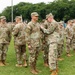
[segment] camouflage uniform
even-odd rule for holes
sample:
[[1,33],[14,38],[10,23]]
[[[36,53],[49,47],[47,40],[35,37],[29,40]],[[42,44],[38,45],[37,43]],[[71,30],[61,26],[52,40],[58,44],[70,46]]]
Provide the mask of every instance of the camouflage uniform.
[[51,70],[56,70],[57,68],[57,43],[59,38],[59,34],[58,23],[55,21],[51,22],[52,23],[48,22],[45,22],[48,24],[48,28],[46,29],[47,28],[42,28],[43,32],[47,35],[46,40],[49,47],[49,52],[48,56],[49,60],[49,66]]
[[[7,23],[2,24],[4,23],[0,23],[0,61],[4,61],[5,63],[6,57],[7,54],[6,54],[8,50],[8,46],[10,42],[11,32],[9,28]],[[7,19],[3,16],[1,16],[2,19]]]
[[38,22],[35,23],[31,21],[31,22],[28,23],[26,30],[26,35],[27,39],[26,40],[29,46],[30,44],[31,48],[29,48],[29,55],[30,53],[29,60],[29,64],[31,68],[35,68],[36,64],[36,59],[37,61],[38,54],[41,48],[41,36],[40,27]]
[[22,61],[26,60],[26,48],[25,35],[25,28],[26,28],[24,24],[21,22],[17,24],[16,24],[14,28],[13,27],[13,32],[12,33],[14,37],[14,42],[16,54],[17,60],[17,62],[20,66],[22,63]]
[[8,25],[10,32],[9,38],[10,36],[9,40],[11,41],[12,37],[12,33],[14,26],[14,24],[13,24],[9,22],[8,21]]
[[[44,34],[43,32],[43,38],[42,42],[43,42],[42,48],[44,51],[44,64],[48,64],[48,55],[49,49],[46,38],[47,38],[47,34]],[[47,29],[49,25],[46,19],[45,22],[41,24],[43,27]]]
[[64,43],[64,28],[62,23],[60,23],[59,26],[59,32],[60,38],[58,44],[58,58],[60,58],[63,51]]
[[8,22],[9,29],[10,29],[12,35],[13,28],[14,28],[16,24],[11,22]]
[[48,56],[49,48],[45,39],[43,39],[44,41],[43,45],[41,46],[43,46],[44,54],[44,64],[48,65]]
[[66,51],[68,55],[70,52],[72,40],[73,34],[73,30],[72,26],[68,25],[67,26],[65,30],[66,40]]
[[75,24],[73,24],[73,34],[72,43],[72,47],[75,52]]

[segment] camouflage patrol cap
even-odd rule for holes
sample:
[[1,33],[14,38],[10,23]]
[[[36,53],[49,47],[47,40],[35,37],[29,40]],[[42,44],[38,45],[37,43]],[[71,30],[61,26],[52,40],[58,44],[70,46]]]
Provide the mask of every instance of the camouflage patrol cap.
[[5,16],[1,16],[0,19],[6,19],[6,17]]
[[68,23],[73,23],[73,20],[68,20],[67,24]]
[[59,24],[63,23],[62,24],[65,22],[64,21],[60,21]]
[[52,16],[53,17],[54,17],[52,13],[50,13],[46,15],[46,19],[47,19]]
[[57,22],[59,23],[59,25],[63,26],[63,21]]
[[40,15],[36,12],[32,12],[31,15],[32,16],[38,16]]
[[16,21],[17,18],[22,19],[22,16],[16,16],[15,19]]

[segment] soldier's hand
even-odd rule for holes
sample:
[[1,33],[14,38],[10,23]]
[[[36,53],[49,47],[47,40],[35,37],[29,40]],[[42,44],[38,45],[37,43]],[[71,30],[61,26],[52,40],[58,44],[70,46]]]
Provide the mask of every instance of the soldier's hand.
[[28,48],[31,49],[31,46],[29,44]]
[[40,28],[43,29],[44,28],[41,24]]

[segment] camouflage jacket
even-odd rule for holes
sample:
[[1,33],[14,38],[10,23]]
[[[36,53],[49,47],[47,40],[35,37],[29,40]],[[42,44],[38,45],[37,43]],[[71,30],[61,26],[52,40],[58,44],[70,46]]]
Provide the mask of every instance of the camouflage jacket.
[[12,34],[14,37],[15,46],[16,45],[24,45],[25,43],[25,30],[26,26],[21,22],[21,23],[16,24],[14,28],[13,29]]
[[71,28],[68,24],[67,27],[65,29],[65,33],[66,39],[72,39],[73,35],[73,27],[71,25]]
[[9,44],[11,37],[11,32],[9,27],[7,23],[4,24],[0,23],[0,43],[5,43]]
[[65,39],[64,33],[65,35],[65,31],[64,27],[60,28],[59,29],[59,33],[60,39],[59,40],[59,44],[63,44],[64,42],[64,37]]
[[75,42],[75,24],[73,24],[73,39]]
[[38,23],[33,23],[32,21],[28,23],[26,30],[26,36],[27,40],[26,38],[27,43],[34,47],[35,45],[35,47],[39,47],[41,43],[41,39],[42,37],[40,29],[40,24]]
[[56,38],[59,38],[59,32],[58,23],[55,21],[54,21],[51,23],[50,23],[46,21],[45,21],[44,25],[44,29],[43,27],[42,29],[44,33],[45,35],[46,33],[46,38],[45,38],[48,44],[55,42],[58,42],[58,39]]
[[8,21],[8,25],[10,32],[10,40],[9,38],[10,42],[12,38],[12,32],[15,25],[13,23],[9,22]]

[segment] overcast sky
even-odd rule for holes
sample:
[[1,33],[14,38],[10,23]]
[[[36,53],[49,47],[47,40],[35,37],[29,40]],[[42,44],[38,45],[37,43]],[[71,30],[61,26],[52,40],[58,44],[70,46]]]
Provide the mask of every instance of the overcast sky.
[[[13,3],[15,5],[19,3],[20,2],[27,2],[34,3],[45,2],[46,3],[54,1],[55,0],[13,0]],[[11,6],[11,2],[12,0],[0,0],[0,14],[4,9],[5,8],[8,6]]]

